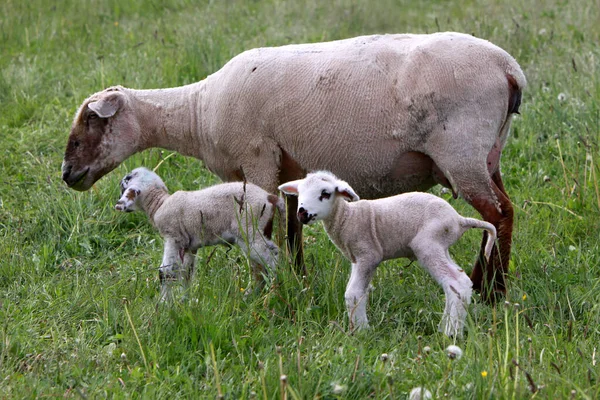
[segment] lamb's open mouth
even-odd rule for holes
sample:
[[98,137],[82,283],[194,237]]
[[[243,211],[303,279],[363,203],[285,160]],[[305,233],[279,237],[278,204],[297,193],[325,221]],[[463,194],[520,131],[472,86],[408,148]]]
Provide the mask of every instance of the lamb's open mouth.
[[298,216],[301,223],[306,224],[310,224],[315,221],[317,214],[310,214],[306,213]]

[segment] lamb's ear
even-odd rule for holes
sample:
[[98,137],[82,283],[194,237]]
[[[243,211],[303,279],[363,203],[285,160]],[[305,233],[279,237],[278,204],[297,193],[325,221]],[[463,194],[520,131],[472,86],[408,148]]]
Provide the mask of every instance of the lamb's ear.
[[291,195],[298,196],[298,186],[301,180],[297,180],[295,181],[291,181],[283,184],[278,187],[278,189],[287,195]]
[[346,182],[341,181],[337,183],[339,184],[336,188],[337,193],[345,198],[349,201],[357,201],[361,199],[359,197],[354,191]]
[[104,118],[108,118],[114,116],[121,107],[123,103],[123,94],[116,91],[112,91],[114,92],[109,92],[103,95],[103,97],[96,101],[91,102],[88,104],[88,108],[95,112],[99,117]]
[[140,193],[140,189],[129,188],[126,189],[121,197],[115,206],[115,209],[119,211],[128,212],[135,211],[135,201],[137,197]]

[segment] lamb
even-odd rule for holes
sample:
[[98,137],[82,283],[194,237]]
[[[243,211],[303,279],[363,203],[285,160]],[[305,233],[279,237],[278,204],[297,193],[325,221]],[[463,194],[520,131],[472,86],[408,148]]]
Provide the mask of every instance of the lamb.
[[159,269],[161,285],[161,300],[171,299],[171,282],[183,280],[187,286],[195,268],[195,254],[200,247],[222,244],[237,244],[252,262],[252,273],[259,286],[263,285],[264,263],[273,277],[278,259],[278,247],[265,237],[270,234],[275,209],[284,212],[284,201],[253,184],[238,182],[221,184],[197,191],[178,191],[170,195],[160,176],[144,167],[135,169],[121,180],[121,197],[115,206],[116,210],[127,212],[143,210],[164,239],[164,251],[162,263]]
[[488,235],[484,250],[485,258],[489,257],[496,235],[496,229],[492,224],[475,219],[462,217],[443,199],[428,193],[414,192],[376,200],[362,200],[347,183],[325,170],[308,174],[306,178],[282,184],[279,189],[289,195],[298,196],[297,217],[304,224],[309,224],[322,220],[329,238],[352,264],[351,274],[345,293],[345,298],[351,329],[368,327],[366,311],[369,285],[377,267],[382,261],[402,257],[416,259],[443,288],[446,298],[445,308],[439,330],[449,336],[462,335],[466,314],[466,308],[470,302],[472,290],[472,282],[462,269],[451,259],[448,250],[469,228],[482,228]]
[[[474,287],[490,300],[506,292],[505,282],[512,242],[513,208],[502,182],[499,160],[509,133],[512,117],[518,110],[526,80],[520,67],[508,53],[487,41],[464,34],[446,32],[427,35],[374,35],[329,42],[253,49],[236,56],[221,69],[200,82],[176,88],[153,90],[135,90],[116,86],[94,94],[85,100],[75,115],[62,166],[63,179],[72,189],[85,190],[131,155],[150,147],[160,147],[202,160],[207,168],[225,181],[249,181],[274,194],[279,184],[304,177],[308,171],[327,169],[348,182],[366,198],[380,198],[415,190],[425,190],[437,184],[450,188],[456,196],[461,196],[498,229],[498,247],[494,246],[489,263],[480,255],[471,274]],[[293,211],[287,217],[289,243],[298,265],[302,266],[301,227]],[[288,200],[291,210],[298,208],[293,197]],[[482,245],[487,241],[485,232]]]

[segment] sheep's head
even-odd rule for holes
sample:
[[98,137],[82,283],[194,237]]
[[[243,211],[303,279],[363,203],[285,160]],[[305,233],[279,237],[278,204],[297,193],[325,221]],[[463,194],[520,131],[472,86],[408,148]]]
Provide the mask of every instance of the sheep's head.
[[126,96],[120,87],[113,87],[97,93],[86,99],[76,114],[69,137],[62,166],[62,177],[69,187],[81,191],[89,189],[93,183],[115,168],[123,161],[138,150],[138,140],[139,126],[128,106]]
[[359,197],[347,183],[339,179],[329,172],[323,171],[308,174],[306,178],[286,183],[279,186],[279,190],[288,195],[298,196],[298,207],[297,214],[299,221],[305,224],[310,224],[316,221],[326,219],[332,210],[336,200],[358,201]]
[[167,189],[162,180],[156,173],[145,168],[141,167],[135,169],[124,177],[120,183],[121,193],[121,197],[115,205],[115,210],[126,212],[131,212],[142,209],[141,208],[139,201],[142,195],[151,188],[156,187],[166,192]]

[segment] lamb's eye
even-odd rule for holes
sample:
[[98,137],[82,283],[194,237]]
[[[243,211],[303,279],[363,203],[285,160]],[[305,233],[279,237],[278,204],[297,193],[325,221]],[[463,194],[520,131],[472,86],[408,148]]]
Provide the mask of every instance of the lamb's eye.
[[325,190],[323,190],[320,195],[319,200],[322,201],[324,199],[329,199],[331,197],[331,193],[330,193]]
[[72,143],[73,147],[75,148],[79,147],[80,143],[79,141],[75,140]]

